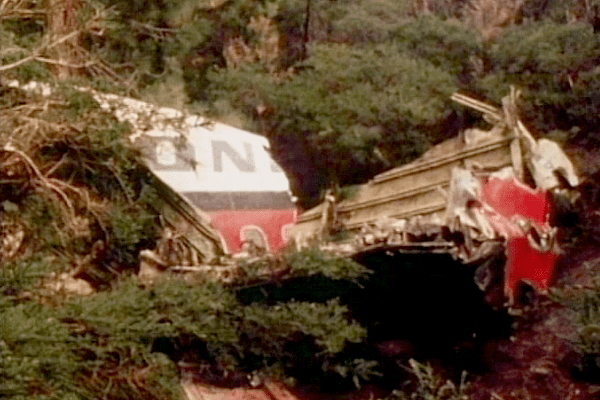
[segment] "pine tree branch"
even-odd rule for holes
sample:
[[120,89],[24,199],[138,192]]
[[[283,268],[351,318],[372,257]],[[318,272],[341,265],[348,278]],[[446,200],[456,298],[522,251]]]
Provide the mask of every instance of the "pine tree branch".
[[17,154],[31,167],[40,182],[45,186],[50,189],[54,191],[63,199],[72,215],[75,215],[75,210],[73,205],[66,194],[59,188],[54,184],[49,181],[53,178],[48,179],[44,177],[40,170],[34,162],[28,155],[21,151],[15,148],[12,144],[8,143],[2,149],[3,151],[10,152]]
[[26,63],[36,59],[40,57],[43,52],[59,45],[75,37],[81,33],[81,30],[76,30],[66,35],[47,45],[43,45],[33,51],[32,54],[18,61],[0,67],[0,72],[3,72],[12,69],[16,68]]
[[34,60],[50,64],[62,66],[72,68],[78,69],[81,68],[87,68],[89,67],[98,64],[94,61],[90,61],[82,64],[73,64],[57,60],[45,58],[43,57],[35,57]]

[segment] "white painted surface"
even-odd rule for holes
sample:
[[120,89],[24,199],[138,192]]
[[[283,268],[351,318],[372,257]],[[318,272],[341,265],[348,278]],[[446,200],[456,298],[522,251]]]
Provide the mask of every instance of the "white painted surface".
[[[130,137],[133,143],[140,146],[148,158],[149,167],[158,177],[178,192],[208,192],[263,191],[290,192],[289,182],[284,172],[276,164],[268,152],[269,142],[265,137],[224,124],[210,121],[200,116],[188,114],[176,109],[160,107],[139,100],[99,92],[86,88],[76,88],[92,95],[102,108],[113,113],[121,121],[127,121],[132,125],[134,132]],[[23,85],[16,81],[11,81],[8,86],[18,87],[47,96],[53,92],[50,84],[34,82]]]

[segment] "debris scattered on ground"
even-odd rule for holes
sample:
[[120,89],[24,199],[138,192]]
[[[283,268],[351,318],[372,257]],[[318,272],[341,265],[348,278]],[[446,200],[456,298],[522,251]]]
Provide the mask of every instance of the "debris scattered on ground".
[[52,275],[43,283],[42,287],[51,291],[57,294],[72,295],[87,296],[96,292],[89,282],[83,279],[73,278],[69,273],[62,273],[56,277]]
[[258,387],[242,388],[218,388],[214,386],[190,382],[186,382],[182,383],[182,387],[187,400],[299,400],[284,385],[268,381]]

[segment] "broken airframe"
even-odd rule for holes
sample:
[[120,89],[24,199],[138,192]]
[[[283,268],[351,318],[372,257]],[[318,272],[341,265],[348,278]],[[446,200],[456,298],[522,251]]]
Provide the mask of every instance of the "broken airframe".
[[[475,267],[475,282],[485,293],[503,288],[505,305],[514,305],[524,283],[541,293],[546,293],[552,281],[560,251],[555,240],[557,228],[549,226],[554,196],[578,185],[578,178],[572,163],[557,144],[547,139],[535,140],[518,117],[516,101],[519,95],[513,88],[500,109],[459,94],[452,95],[453,100],[483,113],[485,119],[494,125],[490,130],[471,129],[432,148],[416,161],[380,174],[361,187],[354,197],[338,203],[330,196],[320,205],[302,214],[290,233],[299,248],[320,242],[323,249],[359,260],[374,253],[391,255],[440,253],[449,255],[464,264]],[[351,239],[339,241],[328,241],[331,231],[350,233]],[[488,261],[500,257],[504,261],[499,265]],[[401,257],[392,261],[401,264]]]

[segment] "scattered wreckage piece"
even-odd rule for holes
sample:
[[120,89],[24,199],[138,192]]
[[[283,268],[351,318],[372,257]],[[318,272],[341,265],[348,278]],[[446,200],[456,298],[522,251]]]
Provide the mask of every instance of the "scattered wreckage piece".
[[[466,265],[474,266],[476,284],[486,292],[494,290],[492,283],[500,281],[507,305],[514,305],[519,297],[521,287],[525,282],[540,293],[546,293],[551,283],[560,251],[555,240],[557,230],[549,225],[553,207],[551,192],[577,187],[579,180],[572,163],[557,144],[547,139],[535,140],[518,118],[516,103],[519,93],[513,90],[503,101],[504,106],[500,109],[455,93],[453,100],[482,112],[488,122],[495,123],[489,131],[469,129],[456,138],[448,140],[432,148],[416,161],[380,174],[363,186],[355,197],[338,203],[327,201],[301,215],[290,233],[299,248],[321,241],[321,248],[357,260],[371,253],[404,254],[446,254]],[[322,242],[326,232],[339,227],[353,234],[353,239],[340,242]],[[339,226],[323,225],[334,220]],[[492,265],[501,271],[490,271]]]
[[186,400],[296,400],[299,398],[294,395],[282,384],[268,381],[261,385],[254,386],[247,388],[219,388],[214,386],[188,381],[184,381],[182,385],[183,392]]
[[[100,92],[87,88],[76,87],[76,89],[90,94],[104,110],[113,113],[118,120],[128,122],[134,130],[129,140],[144,153],[146,165],[154,178],[153,185],[160,197],[155,210],[164,216],[166,226],[179,233],[181,243],[188,247],[187,253],[196,253],[197,263],[206,263],[224,253],[234,254],[243,251],[245,242],[252,241],[269,251],[276,252],[286,245],[288,238],[287,230],[295,221],[297,212],[289,188],[289,182],[284,172],[274,161],[268,151],[269,143],[265,137],[175,109],[160,107],[138,100]],[[24,84],[12,80],[8,86],[39,93],[49,97],[55,89],[49,84],[35,82]]]
[[18,212],[18,207],[9,201],[5,201],[0,204],[0,260],[8,261],[18,254],[25,240],[25,227],[14,218],[13,218],[2,210],[8,208],[14,207]]
[[297,210],[291,195],[289,182],[283,170],[278,166],[269,153],[269,142],[265,137],[195,115],[189,115],[178,110],[156,106],[137,100],[114,95],[90,92],[103,108],[114,111],[118,119],[130,122],[135,132],[129,139],[143,151],[148,169],[167,186],[203,213],[220,235],[222,247],[226,253],[233,254],[243,251],[244,242],[251,241],[270,252],[276,253],[288,243],[287,229],[295,222]]
[[277,262],[276,258],[270,255],[251,256],[250,258],[224,258],[213,264],[176,265],[165,262],[163,257],[151,250],[143,250],[140,254],[141,261],[138,277],[143,284],[150,285],[160,279],[180,279],[193,284],[197,284],[209,282],[216,282],[241,289],[241,288],[274,283],[280,283],[300,276],[284,263]]
[[46,291],[50,294],[61,294],[65,296],[77,295],[78,296],[88,296],[93,294],[96,292],[90,283],[83,279],[73,277],[73,274],[66,273],[62,273],[57,276],[56,274],[52,273],[48,278],[43,281],[41,286],[42,290],[41,293],[46,295]]
[[174,250],[173,254],[179,257],[183,255],[187,261],[195,264],[211,262],[224,254],[220,235],[216,229],[211,225],[210,220],[202,211],[192,205],[187,198],[179,194],[159,179],[154,176],[151,183],[158,196],[157,200],[152,206],[161,217],[164,225],[163,235],[171,238],[177,231],[177,238],[182,247]]

